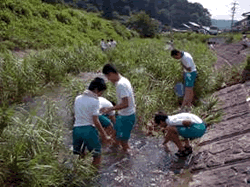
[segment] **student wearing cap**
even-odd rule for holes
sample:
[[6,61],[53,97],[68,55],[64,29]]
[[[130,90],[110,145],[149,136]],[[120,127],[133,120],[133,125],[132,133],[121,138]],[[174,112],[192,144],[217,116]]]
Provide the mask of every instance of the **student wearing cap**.
[[180,58],[184,71],[184,82],[185,90],[184,88],[185,93],[181,108],[182,109],[186,106],[191,107],[194,96],[194,92],[193,90],[195,82],[197,75],[197,71],[196,66],[191,55],[187,52],[181,51],[174,49],[171,52],[171,56],[176,59],[179,60]]
[[128,153],[129,146],[128,143],[130,136],[131,130],[132,130],[136,120],[136,114],[135,116],[136,109],[133,89],[129,80],[121,75],[112,64],[106,64],[103,68],[103,73],[107,78],[110,81],[116,86],[116,94],[118,102],[117,106],[106,108],[102,111],[105,113],[109,113],[111,111],[118,110],[118,114],[116,117],[115,132],[116,130],[116,140],[118,144],[117,146],[121,145],[123,149],[123,153]]
[[[193,139],[202,137],[204,134],[206,130],[206,125],[201,118],[194,114],[188,113],[182,113],[170,116],[167,115],[162,112],[157,112],[159,113],[155,114],[154,121],[156,126],[160,126],[162,128],[166,131],[167,131],[167,134],[165,134],[165,140],[162,145],[164,145],[166,150],[168,151],[167,142],[172,141],[175,143],[179,150],[176,154],[177,156],[182,157],[187,156],[192,153],[192,148],[189,143],[189,139]],[[183,146],[181,140],[180,142],[179,136],[183,137],[184,139],[185,145]]]

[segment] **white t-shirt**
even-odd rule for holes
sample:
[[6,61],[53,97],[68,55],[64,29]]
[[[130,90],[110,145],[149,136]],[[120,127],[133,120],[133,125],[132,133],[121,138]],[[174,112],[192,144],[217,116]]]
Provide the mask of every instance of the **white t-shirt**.
[[[76,97],[74,105],[75,115],[75,122],[74,127],[84,126],[91,125],[95,126],[93,120],[93,116],[99,116],[99,100],[97,96],[93,93],[93,94],[90,92],[92,91],[88,91],[87,90],[88,94],[85,94],[85,93]],[[92,97],[91,94],[93,95]]]
[[[100,105],[99,109],[105,108],[108,107],[113,107],[113,104],[105,98],[104,97],[100,97],[98,98],[99,100],[99,107]],[[108,115],[113,116],[115,115],[115,111],[111,111]]]
[[[190,73],[191,72],[196,71],[196,67],[192,57],[189,53],[185,52],[184,53],[184,54],[182,58],[181,59],[183,65],[188,68],[190,67],[191,69]],[[187,72],[189,72],[185,69],[184,67],[184,71]]]
[[112,41],[114,42],[111,42],[111,46],[112,48],[116,47],[116,43],[117,45],[116,41]]
[[119,115],[124,116],[128,116],[134,114],[136,112],[135,105],[135,101],[134,96],[133,89],[129,80],[126,78],[122,76],[120,76],[120,78],[118,82],[116,84],[116,94],[118,102],[119,105],[122,101],[122,98],[127,97],[128,97],[128,107],[120,110],[118,112]]
[[199,123],[197,124],[203,123],[203,120],[196,115],[195,114],[187,113],[179,113],[181,114],[171,115],[173,116],[168,116],[168,119],[166,119],[166,123],[171,126],[182,126],[183,124],[182,122],[185,120],[189,120],[193,123]]
[[101,41],[101,46],[102,48],[106,48],[106,43],[103,41]]

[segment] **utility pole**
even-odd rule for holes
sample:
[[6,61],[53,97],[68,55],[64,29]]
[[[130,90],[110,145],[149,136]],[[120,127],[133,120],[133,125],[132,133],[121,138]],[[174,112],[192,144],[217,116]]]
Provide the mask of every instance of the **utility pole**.
[[231,28],[231,32],[232,30],[234,18],[236,7],[237,4],[238,6],[238,3],[234,2],[233,5],[232,9],[231,7],[232,13],[232,17]]

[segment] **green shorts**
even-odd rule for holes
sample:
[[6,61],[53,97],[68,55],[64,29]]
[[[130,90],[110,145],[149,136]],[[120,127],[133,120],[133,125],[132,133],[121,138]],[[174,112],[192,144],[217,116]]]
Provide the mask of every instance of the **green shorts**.
[[206,127],[205,123],[201,123],[199,124],[195,123],[193,124],[189,127],[176,127],[179,134],[181,136],[184,138],[192,138],[190,139],[198,138],[202,137],[205,133],[206,129]]
[[[99,156],[101,153],[101,145],[97,129],[93,126],[91,125],[87,125],[89,126],[85,126],[75,127],[73,129],[73,153],[75,154],[79,154],[83,153],[86,147],[92,154],[95,157]],[[83,149],[81,150],[82,145],[83,145]]]
[[184,73],[184,77],[185,87],[194,87],[194,84],[197,76],[197,72],[195,71],[191,72],[186,72]]
[[118,115],[116,118],[116,123],[114,127],[115,127],[116,133],[116,139],[120,140],[125,141],[129,140],[131,132],[132,129],[136,121],[136,117],[135,114],[131,114],[133,115],[126,116],[122,116]]
[[99,120],[103,128],[106,128],[110,126],[111,124],[111,122],[109,118],[105,115],[101,115],[100,117],[99,115]]

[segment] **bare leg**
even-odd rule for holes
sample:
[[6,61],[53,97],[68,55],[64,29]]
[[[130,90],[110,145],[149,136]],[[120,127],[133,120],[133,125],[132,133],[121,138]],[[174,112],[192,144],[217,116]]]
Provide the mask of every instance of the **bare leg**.
[[185,144],[185,147],[190,147],[189,140],[187,139],[184,140]]
[[93,163],[92,161],[93,166],[94,166],[98,169],[99,169],[101,161],[101,155],[99,156],[93,157]]
[[122,148],[124,153],[128,153],[128,149],[130,149],[128,142],[129,141],[120,141]]
[[181,108],[183,108],[185,106],[191,107],[192,106],[193,96],[194,96],[193,89],[192,87],[185,87],[185,94],[183,102]]
[[168,132],[165,138],[164,144],[165,144],[169,141],[173,141],[179,149],[179,150],[183,151],[184,149],[184,148],[179,138],[179,136],[176,128],[174,127],[169,127],[167,128]]

